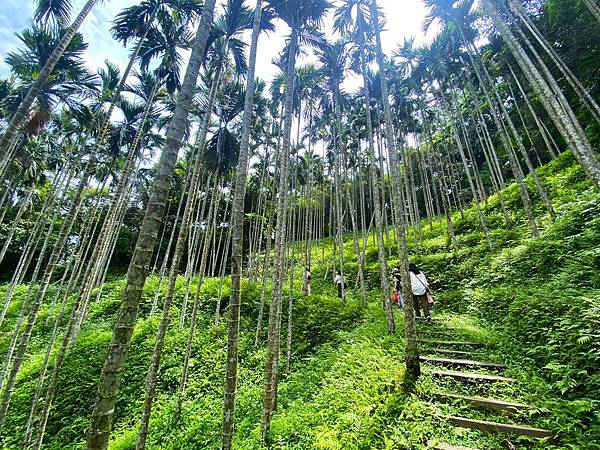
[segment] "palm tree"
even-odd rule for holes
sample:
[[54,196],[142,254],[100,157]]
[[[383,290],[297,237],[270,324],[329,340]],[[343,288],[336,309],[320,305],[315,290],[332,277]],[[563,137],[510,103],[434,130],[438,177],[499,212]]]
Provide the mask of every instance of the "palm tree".
[[[62,36],[60,40],[52,52],[44,62],[42,68],[12,117],[0,141],[0,161],[7,161],[12,158],[14,150],[13,145],[16,138],[23,125],[27,119],[31,106],[36,99],[73,39],[76,35],[79,28],[88,14],[93,8],[97,0],[87,0],[82,8],[74,20]],[[49,16],[55,13],[59,14],[60,19],[66,19],[71,11],[70,2],[67,0],[60,0],[56,2],[49,2],[41,0],[36,11],[36,17],[41,18]]]
[[248,168],[250,153],[250,134],[252,126],[255,84],[256,59],[262,12],[262,0],[257,0],[253,21],[253,28],[250,47],[242,123],[242,131],[238,162],[238,172],[233,196],[232,215],[232,243],[231,270],[232,276],[229,309],[228,341],[227,354],[227,366],[224,393],[224,410],[222,440],[221,449],[229,450],[232,445],[235,422],[235,401],[237,386],[239,334],[240,321],[242,265],[243,259],[244,204],[248,174]]
[[198,75],[203,59],[214,12],[215,0],[207,0],[204,6],[180,93],[177,99],[177,105],[167,129],[165,143],[153,184],[153,189],[141,227],[135,251],[129,267],[126,287],[121,309],[113,329],[113,334],[99,382],[98,391],[92,414],[87,447],[91,450],[107,448],[116,399],[120,381],[120,374],[126,360],[127,353],[136,319],[142,291],[150,266],[156,240],[164,213],[168,195],[170,182],[173,175],[178,152],[183,143],[188,113],[191,106]]
[[[197,136],[195,146],[198,150],[194,158],[191,175],[188,197],[184,208],[180,227],[171,264],[167,294],[164,300],[162,314],[151,363],[149,367],[146,383],[146,396],[138,438],[137,449],[141,450],[145,447],[151,411],[166,332],[169,321],[169,314],[175,290],[175,285],[182,256],[187,243],[190,224],[197,198],[196,194],[203,158],[200,150],[204,147],[214,103],[220,85],[222,72],[229,61],[229,57],[233,56],[234,64],[239,72],[243,73],[247,69],[244,52],[244,44],[238,39],[239,35],[249,28],[251,13],[245,6],[242,0],[229,0],[224,7],[224,13],[215,20],[212,31],[207,42],[207,55],[205,62],[209,60],[214,61],[211,84],[202,125]],[[214,58],[209,58],[210,54],[214,54]]]
[[[34,108],[21,123],[19,134],[23,139],[14,141],[11,145],[11,152],[15,156],[14,162],[27,165],[29,157],[27,152],[16,152],[25,147],[27,138],[39,134],[51,119],[53,112],[62,105],[74,113],[82,112],[82,101],[93,97],[96,93],[96,77],[85,68],[83,54],[88,47],[81,34],[76,33],[56,65],[52,76],[37,88],[37,100]],[[2,100],[3,107],[14,117],[27,93],[31,90],[31,86],[37,82],[37,75],[64,33],[64,29],[59,26],[34,25],[29,29],[25,29],[18,37],[25,47],[7,55],[6,62],[18,80]],[[0,179],[5,179],[13,157],[0,158]]]
[[347,0],[336,11],[334,27],[343,33],[349,35],[351,40],[357,43],[354,69],[362,75],[363,80],[362,95],[364,99],[368,148],[367,153],[369,164],[369,176],[373,189],[375,222],[377,233],[379,264],[382,295],[382,302],[386,310],[386,317],[388,321],[388,330],[393,330],[395,326],[389,300],[390,294],[387,279],[388,275],[387,257],[384,239],[384,214],[382,210],[381,194],[383,190],[381,178],[377,176],[376,169],[375,149],[373,120],[371,112],[371,103],[372,96],[369,88],[372,84],[368,79],[367,58],[367,50],[372,43],[369,37],[372,30],[372,23],[369,0]]
[[[325,42],[318,46],[317,56],[322,65],[321,71],[332,94],[333,130],[332,134],[334,163],[334,181],[336,224],[336,238],[338,242],[340,259],[340,273],[344,279],[344,256],[343,233],[343,208],[341,187],[342,183],[342,133],[341,102],[343,101],[340,86],[347,68],[349,56],[346,42],[340,40],[333,43]],[[342,299],[345,299],[345,290],[342,283]],[[359,272],[362,273],[362,260],[360,257]],[[364,293],[364,282],[360,291]],[[355,211],[350,212],[354,215]]]
[[271,416],[275,407],[278,373],[278,365],[280,338],[282,292],[284,277],[284,269],[288,199],[287,193],[289,188],[289,165],[291,142],[291,133],[293,114],[293,101],[296,55],[299,49],[299,40],[301,35],[310,38],[311,27],[320,24],[326,11],[331,6],[327,0],[269,0],[268,4],[276,16],[286,22],[291,30],[286,53],[285,99],[284,104],[284,128],[281,152],[281,169],[278,190],[279,194],[277,202],[277,220],[275,230],[275,247],[273,295],[269,313],[269,331],[267,357],[265,375],[265,386],[261,419],[261,436],[264,443],[268,441]]
[[[400,175],[396,149],[391,111],[381,38],[381,26],[378,8],[376,0],[372,0],[370,6],[371,18],[376,39],[376,57],[379,70],[385,123],[385,134],[387,149],[390,159],[390,168],[393,172],[391,179],[395,199],[400,201],[401,206],[405,204],[403,192],[397,179]],[[405,315],[406,357],[407,376],[406,381],[409,386],[413,385],[420,374],[420,369],[415,320],[412,293],[409,282],[403,282],[403,292],[406,304],[404,309]],[[409,280],[409,261],[406,238],[406,230],[403,217],[398,208],[394,209],[397,231],[401,272],[403,280]],[[389,297],[385,302],[389,303]]]
[[[159,14],[157,23],[146,37],[140,53],[142,72],[136,75],[139,83],[127,89],[145,102],[137,127],[137,131],[131,130],[128,138],[123,141],[129,143],[127,157],[110,205],[99,235],[99,239],[90,258],[91,263],[86,271],[88,279],[84,284],[86,288],[79,295],[78,302],[83,304],[76,320],[68,322],[51,375],[38,426],[35,444],[36,449],[42,445],[45,429],[50,412],[61,367],[67,352],[69,342],[76,338],[80,326],[85,316],[91,290],[97,285],[102,286],[115,245],[120,223],[125,210],[124,204],[133,173],[134,165],[141,146],[146,140],[146,136],[151,127],[156,114],[155,101],[161,87],[165,84],[167,92],[172,93],[179,88],[179,72],[182,62],[181,57],[178,53],[178,48],[187,48],[189,37],[185,23],[179,23],[178,17],[191,19],[193,15],[190,11],[182,10],[180,15]],[[119,75],[109,66],[101,77],[110,88],[108,92],[113,92],[119,81]],[[162,57],[155,76],[144,71],[155,57]],[[113,96],[110,94],[103,97],[108,100]],[[117,136],[122,139],[121,132]]]
[[507,154],[519,191],[533,237],[539,237],[539,231],[532,210],[532,204],[530,195],[524,180],[524,175],[516,155],[506,127],[505,121],[510,120],[506,107],[493,83],[486,67],[483,63],[474,44],[473,30],[466,25],[474,18],[469,14],[472,4],[472,0],[464,0],[455,6],[455,2],[448,0],[425,0],[430,12],[423,26],[426,30],[435,19],[439,19],[446,25],[450,23],[454,24],[460,38],[467,48],[466,54],[482,90],[484,98],[488,105],[495,125],[499,133],[504,148]]

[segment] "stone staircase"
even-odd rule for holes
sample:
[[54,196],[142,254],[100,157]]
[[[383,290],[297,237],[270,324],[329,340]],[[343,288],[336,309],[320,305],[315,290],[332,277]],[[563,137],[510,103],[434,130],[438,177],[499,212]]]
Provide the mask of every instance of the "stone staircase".
[[[501,362],[488,361],[485,354],[489,344],[472,340],[438,321],[431,323],[418,323],[418,328],[421,358],[424,373],[431,374],[439,390],[429,394],[436,409],[439,418],[457,429],[465,429],[490,435],[501,435],[505,441],[505,448],[512,449],[527,448],[529,440],[539,440],[551,447],[554,437],[552,431],[536,427],[529,423],[536,414],[530,414],[536,408],[511,397],[514,391],[511,387],[520,383],[517,379],[507,376],[503,372],[509,368]],[[457,432],[452,444],[434,439],[428,442],[428,448],[440,450],[490,450],[486,448],[475,449],[461,446],[461,433]],[[450,406],[459,407],[460,415],[443,413],[444,409]],[[511,440],[518,439],[518,446]]]

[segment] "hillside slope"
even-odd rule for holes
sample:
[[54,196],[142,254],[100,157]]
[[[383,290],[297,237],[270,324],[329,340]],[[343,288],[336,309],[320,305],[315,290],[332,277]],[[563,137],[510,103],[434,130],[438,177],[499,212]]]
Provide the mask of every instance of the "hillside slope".
[[[496,197],[490,198],[484,209],[493,233],[496,250],[488,251],[474,209],[453,216],[461,250],[450,252],[443,223],[425,224],[418,236],[411,234],[411,253],[431,279],[438,298],[435,314],[439,323],[463,335],[489,343],[489,357],[510,364],[509,374],[520,382],[511,394],[540,407],[526,419],[533,425],[546,427],[558,434],[555,448],[598,449],[600,433],[600,375],[598,371],[600,356],[600,196],[594,192],[568,152],[539,171],[560,217],[552,224],[537,201],[536,208],[543,235],[539,240],[529,238],[521,213],[516,185],[505,191],[513,223],[505,227]],[[367,275],[370,304],[363,309],[357,292],[350,291],[347,305],[337,299],[319,251],[313,266],[313,297],[295,294],[292,365],[288,373],[283,364],[277,411],[272,424],[273,447],[284,449],[423,449],[431,438],[455,439],[458,433],[463,444],[492,450],[506,448],[506,438],[456,430],[442,418],[457,406],[439,407],[431,401],[431,394],[442,387],[427,367],[414,395],[402,391],[403,333],[388,337],[378,291],[377,250],[369,243]],[[219,449],[226,342],[225,320],[215,327],[212,316],[220,281],[208,280],[204,285],[186,398],[180,422],[175,420],[176,396],[188,329],[178,331],[179,308],[172,308],[173,324],[168,334],[148,446],[152,449]],[[96,384],[124,284],[120,278],[104,285],[102,301],[93,305],[80,336],[65,364],[46,437],[47,449],[83,449],[85,433]],[[236,449],[259,449],[259,426],[265,351],[253,345],[260,295],[260,285],[245,283],[243,302]],[[159,317],[148,317],[158,279],[152,278],[147,284],[118,403],[111,449],[135,449],[136,425],[143,400],[143,385]],[[33,344],[17,384],[5,430],[4,449],[19,449],[51,325],[37,327]],[[0,332],[0,350],[5,350],[21,301],[15,301]],[[351,289],[356,262],[351,239],[347,237],[347,272]],[[551,448],[549,443],[526,440],[510,441],[519,448]],[[176,297],[180,302],[186,285],[181,278]],[[39,316],[42,325],[51,308],[47,304]],[[328,241],[324,261],[333,248]],[[395,314],[401,330],[402,313]]]

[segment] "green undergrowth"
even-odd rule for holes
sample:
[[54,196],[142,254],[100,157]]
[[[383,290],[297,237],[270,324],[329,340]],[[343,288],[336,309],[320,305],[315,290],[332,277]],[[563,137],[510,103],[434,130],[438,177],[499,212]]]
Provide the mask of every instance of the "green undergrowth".
[[[479,359],[507,363],[506,375],[519,380],[514,386],[467,385],[434,378],[431,365],[425,365],[415,393],[407,394],[402,387],[404,356],[403,332],[389,337],[381,304],[378,251],[370,236],[365,269],[369,305],[362,306],[355,279],[357,264],[351,236],[346,236],[344,273],[349,286],[347,304],[335,298],[332,239],[324,240],[312,251],[313,296],[299,295],[302,267],[296,266],[291,369],[286,368],[287,317],[283,321],[278,408],[271,425],[272,449],[423,449],[436,440],[482,449],[531,448],[599,449],[600,347],[600,197],[592,188],[569,152],[539,170],[558,215],[553,224],[528,179],[541,239],[531,239],[515,184],[508,187],[502,195],[509,209],[511,224],[504,224],[498,197],[493,195],[483,207],[495,246],[491,251],[487,246],[474,208],[452,214],[460,248],[455,253],[447,237],[445,221],[424,222],[420,232],[409,234],[411,257],[423,267],[437,295],[436,324],[424,327],[423,334],[436,332],[465,340],[484,341],[488,346],[473,353]],[[178,280],[150,428],[148,449],[219,449],[227,334],[225,319],[215,325],[216,298],[221,287],[219,279],[207,279],[201,288],[198,322],[192,348],[189,377],[181,418],[176,422],[177,392],[190,319],[179,331],[180,306],[186,287],[183,278]],[[47,449],[82,449],[99,374],[126,281],[119,277],[104,284],[100,301],[91,303],[89,315],[63,367],[45,440]],[[260,423],[264,373],[266,320],[262,328],[263,343],[256,349],[254,341],[262,285],[246,281],[243,294],[235,449],[259,449]],[[159,280],[153,276],[147,282],[117,404],[111,450],[133,450],[143,398],[143,387],[160,317],[149,315]],[[452,427],[444,416],[457,415],[493,420],[487,413],[467,409],[459,403],[446,404],[435,400],[432,393],[441,391],[498,397],[533,404],[534,410],[505,420],[551,429],[559,438],[555,444],[487,435]],[[18,378],[2,441],[4,449],[20,449],[34,388],[56,311],[50,304],[55,292],[53,286],[41,311],[22,370]],[[5,351],[27,290],[20,286],[0,330],[0,351]],[[228,278],[223,286],[224,312],[229,291]],[[189,308],[196,294],[196,280],[192,281]],[[393,229],[387,246],[396,254]],[[395,310],[398,330],[403,328],[402,314]],[[284,291],[284,312],[287,316],[289,291]],[[392,257],[390,267],[399,263]]]

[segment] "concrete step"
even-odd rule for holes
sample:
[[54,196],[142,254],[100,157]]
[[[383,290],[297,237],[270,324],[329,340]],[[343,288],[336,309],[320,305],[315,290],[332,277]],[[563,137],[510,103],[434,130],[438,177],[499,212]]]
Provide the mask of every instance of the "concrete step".
[[531,409],[532,406],[516,402],[511,402],[502,400],[486,398],[474,396],[467,396],[449,393],[443,393],[439,392],[434,394],[435,398],[442,401],[447,401],[460,400],[471,404],[477,407],[500,412],[514,413],[519,411]]
[[466,366],[486,368],[493,369],[497,369],[501,370],[507,367],[503,364],[491,363],[465,359],[451,359],[431,357],[422,357],[419,359],[423,362],[434,363],[453,366]]
[[453,416],[449,416],[446,418],[456,426],[463,428],[473,429],[489,433],[495,433],[500,432],[523,436],[538,438],[553,438],[554,434],[548,430],[524,426],[485,421]]
[[440,376],[477,381],[498,382],[513,382],[518,381],[513,378],[504,377],[500,376],[485,374],[464,372],[450,371],[434,370],[432,375]]

